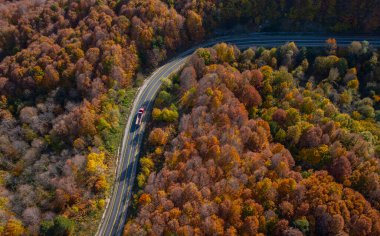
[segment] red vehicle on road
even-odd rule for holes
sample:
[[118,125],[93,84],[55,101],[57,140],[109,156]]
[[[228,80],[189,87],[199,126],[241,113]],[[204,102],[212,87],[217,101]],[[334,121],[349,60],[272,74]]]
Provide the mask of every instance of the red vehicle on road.
[[135,124],[137,125],[141,125],[143,116],[145,112],[145,110],[142,106],[138,111],[136,120]]

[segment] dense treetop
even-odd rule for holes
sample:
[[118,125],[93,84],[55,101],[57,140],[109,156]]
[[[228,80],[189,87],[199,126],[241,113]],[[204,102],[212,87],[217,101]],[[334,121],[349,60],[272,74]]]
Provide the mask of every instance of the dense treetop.
[[[163,234],[232,235],[380,235],[379,213],[380,167],[378,158],[380,153],[377,95],[379,91],[377,86],[373,87],[380,67],[377,61],[378,51],[366,43],[353,42],[349,48],[343,49],[329,46],[321,49],[299,49],[293,42],[273,49],[255,48],[241,52],[235,47],[220,43],[209,49],[198,49],[191,57],[181,72],[164,85],[156,100],[150,134],[146,142],[146,154],[140,159],[140,173],[137,179],[138,190],[135,196],[134,211],[136,215],[130,219],[125,228],[125,235]],[[175,119],[167,120],[162,117],[163,110],[170,110],[180,114]],[[374,67],[363,66],[375,61]]]

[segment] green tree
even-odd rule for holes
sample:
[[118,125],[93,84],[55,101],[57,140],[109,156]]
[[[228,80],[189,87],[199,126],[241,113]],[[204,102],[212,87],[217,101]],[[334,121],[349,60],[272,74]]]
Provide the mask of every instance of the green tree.
[[196,53],[199,57],[203,58],[204,61],[206,65],[209,65],[211,62],[211,55],[208,49],[202,48],[198,48],[200,49],[197,49]]
[[344,58],[339,58],[338,63],[337,61],[336,66],[341,76],[345,75],[345,74],[347,71],[348,67],[348,63],[346,59]]
[[74,235],[75,225],[74,221],[71,220],[64,216],[60,216],[55,217],[54,221],[44,221],[41,223],[40,230],[41,235],[46,236],[70,236]]
[[300,127],[295,125],[296,126],[289,126],[287,130],[287,139],[290,140],[291,143],[296,144],[298,143],[301,136],[302,131],[301,131]]
[[158,106],[163,106],[168,105],[168,104],[171,100],[172,97],[171,94],[166,91],[160,91],[156,99],[155,104]]
[[165,107],[162,111],[161,117],[162,121],[169,122],[174,122],[178,120],[179,115],[177,111],[170,110],[166,108]]
[[294,125],[301,121],[301,117],[298,110],[294,108],[291,108],[286,111],[287,113],[287,122],[286,122],[288,126]]
[[73,221],[63,216],[57,216],[54,220],[53,235],[58,236],[70,236],[74,234],[75,224]]
[[275,140],[282,143],[284,141],[286,137],[286,132],[282,129],[280,128],[275,135]]
[[46,236],[51,235],[51,232],[54,226],[54,221],[52,220],[44,220],[46,221],[42,221],[40,225],[40,233],[42,236]]
[[305,234],[307,234],[309,231],[309,223],[307,219],[305,218],[307,217],[303,217],[294,221],[294,225]]

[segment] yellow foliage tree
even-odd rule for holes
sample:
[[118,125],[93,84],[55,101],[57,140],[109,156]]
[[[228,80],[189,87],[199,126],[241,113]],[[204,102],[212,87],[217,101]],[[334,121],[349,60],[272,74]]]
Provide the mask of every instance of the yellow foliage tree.
[[161,116],[162,112],[160,109],[156,108],[154,108],[152,112],[152,116],[153,120],[159,120]]
[[150,195],[145,193],[141,195],[139,199],[139,204],[145,205],[150,203],[152,201]]
[[358,89],[359,87],[359,81],[358,79],[354,79],[354,80],[349,81],[347,84],[348,87],[352,89]]
[[5,226],[4,230],[2,235],[7,236],[19,236],[24,235],[25,231],[25,229],[23,225],[19,220],[15,219],[10,219]]
[[264,78],[268,78],[272,75],[273,71],[273,69],[269,66],[266,65],[266,66],[261,67],[260,70],[264,76]]
[[104,164],[105,154],[104,152],[98,153],[91,152],[87,157],[87,162],[86,171],[92,174],[99,173],[100,173],[106,169],[107,169],[107,166]]
[[109,186],[104,175],[101,175],[98,179],[95,184],[95,189],[100,192],[104,192],[107,191]]
[[214,46],[215,51],[216,50],[219,61],[224,62],[233,62],[235,59],[234,50],[232,46],[230,46],[225,43],[221,43]]
[[299,154],[300,159],[316,167],[320,166],[324,164],[331,159],[328,146],[324,144],[317,148],[306,148],[301,150]]
[[278,182],[278,186],[277,191],[283,196],[285,196],[295,190],[296,186],[296,183],[294,179],[287,178],[285,179],[280,179]]

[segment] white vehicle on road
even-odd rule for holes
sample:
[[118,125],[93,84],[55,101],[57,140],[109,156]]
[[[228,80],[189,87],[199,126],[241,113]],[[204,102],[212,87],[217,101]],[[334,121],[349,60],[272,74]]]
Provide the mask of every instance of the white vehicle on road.
[[135,124],[137,125],[141,125],[143,116],[144,116],[145,110],[142,106],[138,111],[136,120]]

